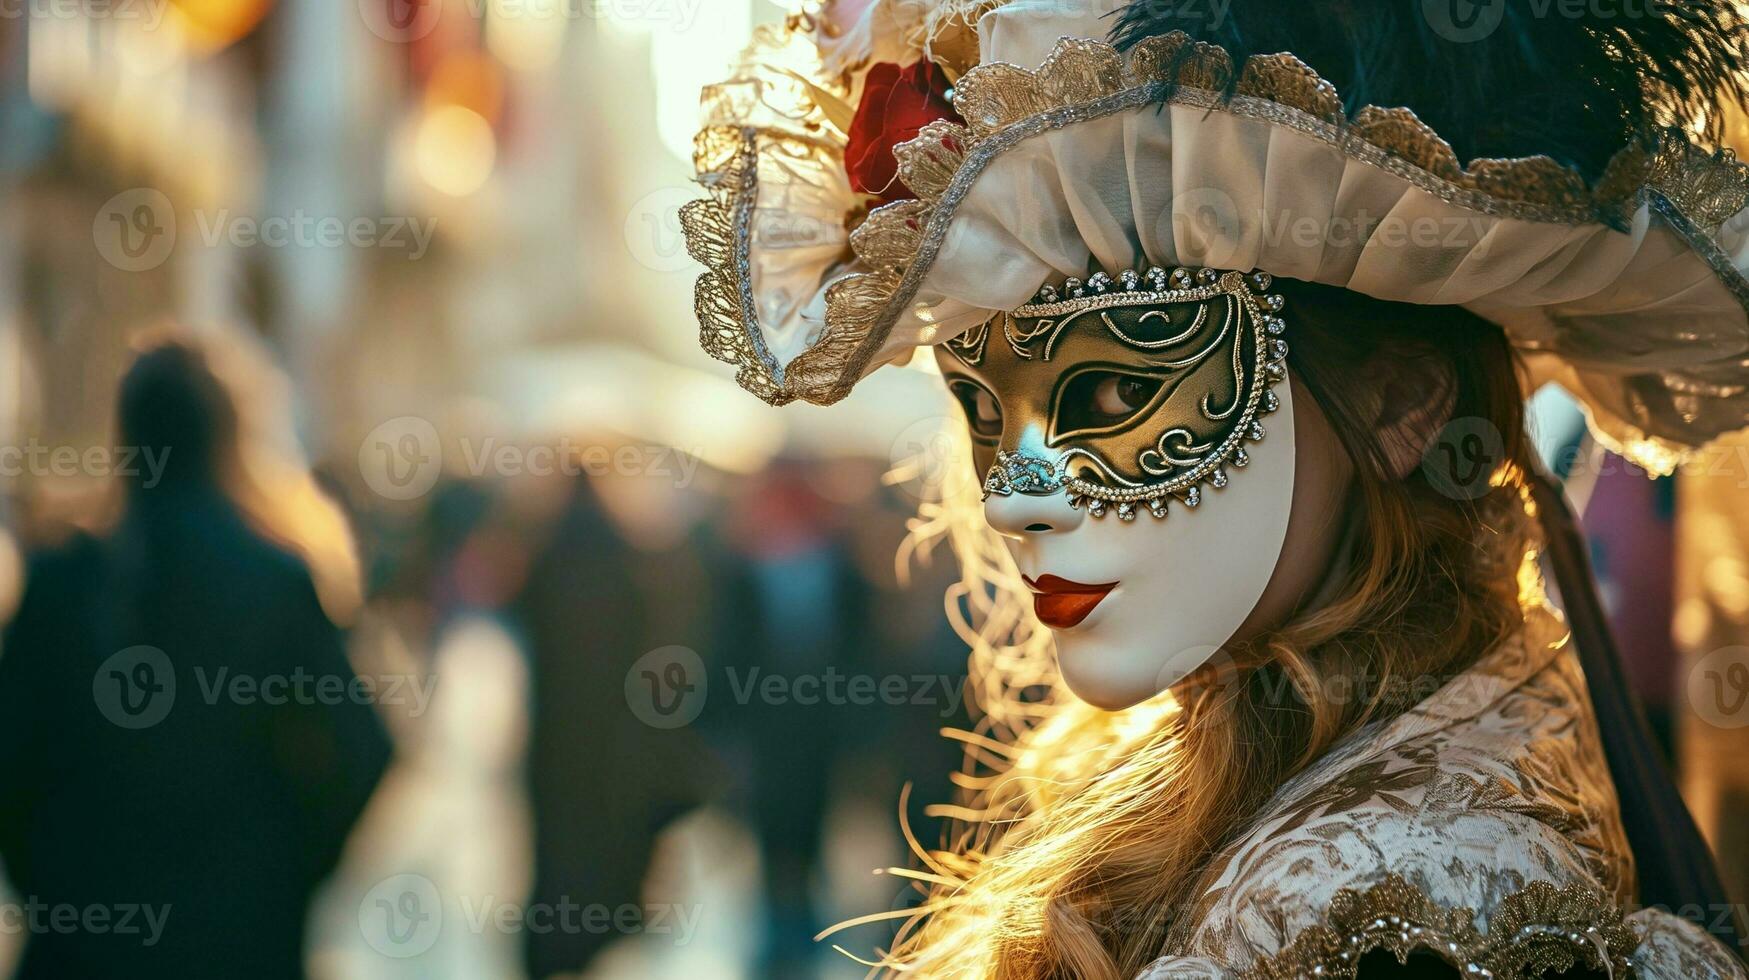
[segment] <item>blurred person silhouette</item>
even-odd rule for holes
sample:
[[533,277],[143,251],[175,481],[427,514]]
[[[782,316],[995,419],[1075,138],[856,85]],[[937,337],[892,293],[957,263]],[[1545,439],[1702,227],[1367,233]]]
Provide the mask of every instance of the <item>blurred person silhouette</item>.
[[733,501],[728,528],[729,564],[722,574],[717,648],[731,697],[714,703],[717,723],[746,741],[751,760],[750,813],[762,860],[766,923],[757,975],[772,980],[814,977],[819,949],[813,938],[823,925],[822,852],[835,776],[843,776],[852,732],[871,712],[848,702],[842,678],[869,673],[866,652],[872,628],[867,600],[872,588],[856,564],[842,524],[844,515],[812,485],[812,463],[791,459],[777,462],[743,488]]
[[301,977],[306,915],[312,892],[335,865],[392,752],[386,732],[346,659],[341,633],[323,604],[343,615],[356,606],[357,574],[340,516],[289,453],[289,414],[276,433],[266,421],[285,393],[273,374],[248,367],[247,352],[178,338],[159,340],[140,354],[120,384],[117,445],[157,464],[119,467],[115,513],[106,531],[79,534],[30,556],[20,605],[0,641],[0,861],[23,906],[26,943],[18,978]]
[[[662,620],[641,583],[640,557],[624,539],[587,476],[577,475],[512,608],[524,634],[531,665],[531,719],[526,775],[534,827],[534,880],[530,908],[563,909],[577,906],[614,909],[639,904],[660,829],[701,801],[705,764],[697,738],[688,728],[662,729],[645,724],[628,706],[625,678],[639,656],[658,643],[654,623]],[[524,945],[528,975],[538,978],[578,972],[618,935],[613,929],[561,928],[527,930]]]

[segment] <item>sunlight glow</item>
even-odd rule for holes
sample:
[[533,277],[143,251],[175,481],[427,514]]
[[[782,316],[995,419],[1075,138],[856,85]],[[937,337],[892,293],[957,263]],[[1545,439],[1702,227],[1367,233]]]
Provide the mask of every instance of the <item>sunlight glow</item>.
[[415,139],[414,154],[418,172],[425,181],[441,192],[457,197],[467,196],[479,190],[491,176],[496,159],[496,141],[490,124],[476,112],[458,105],[444,105],[429,109],[420,121]]

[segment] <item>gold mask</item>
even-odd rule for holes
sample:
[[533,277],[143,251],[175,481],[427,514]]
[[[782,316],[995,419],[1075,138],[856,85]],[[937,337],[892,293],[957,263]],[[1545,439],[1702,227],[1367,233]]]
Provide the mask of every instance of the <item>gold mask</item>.
[[969,420],[978,470],[987,474],[983,494],[1067,492],[1071,507],[1085,503],[1091,516],[1102,516],[1111,503],[1122,520],[1133,520],[1139,505],[1164,518],[1169,496],[1196,507],[1204,482],[1217,489],[1228,484],[1227,468],[1248,463],[1246,444],[1264,438],[1260,417],[1279,406],[1273,386],[1286,377],[1281,296],[1268,294],[1269,274],[1154,268],[1144,274],[1126,270],[1115,282],[1103,273],[1041,289],[1034,302],[993,319],[945,345],[941,370]]

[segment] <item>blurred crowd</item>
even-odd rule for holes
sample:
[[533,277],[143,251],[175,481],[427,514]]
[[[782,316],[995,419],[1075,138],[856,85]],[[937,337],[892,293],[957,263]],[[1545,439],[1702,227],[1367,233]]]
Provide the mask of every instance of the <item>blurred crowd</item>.
[[[562,473],[525,479],[438,479],[413,508],[383,510],[356,476],[318,480],[360,548],[351,585],[319,556],[338,550],[284,513],[300,496],[250,479],[248,430],[201,346],[177,337],[144,349],[120,383],[116,442],[167,460],[162,470],[126,472],[92,499],[89,520],[21,516],[14,526],[27,559],[0,655],[0,857],[20,906],[44,919],[8,936],[22,976],[300,976],[306,948],[316,975],[574,975],[627,935],[682,955],[694,929],[739,908],[705,975],[807,978],[831,973],[815,934],[856,911],[903,906],[908,890],[867,880],[872,869],[908,863],[898,827],[934,840],[921,800],[946,800],[957,755],[938,729],[964,725],[964,650],[938,604],[916,598],[946,593],[948,567],[922,567],[903,589],[894,556],[915,500],[881,482],[885,461],[781,459],[752,477],[695,470],[692,484],[654,495],[645,478]],[[648,897],[663,838],[688,838],[753,859],[754,872],[717,892],[679,872],[663,902]],[[134,907],[143,932],[53,927],[53,908]],[[514,908],[511,925],[467,933],[483,902]],[[341,924],[327,928],[319,885],[339,872],[327,903]],[[448,937],[419,918],[449,916]],[[402,845],[444,826],[428,848]],[[335,618],[352,625],[350,659]],[[625,975],[663,975],[647,963]]]

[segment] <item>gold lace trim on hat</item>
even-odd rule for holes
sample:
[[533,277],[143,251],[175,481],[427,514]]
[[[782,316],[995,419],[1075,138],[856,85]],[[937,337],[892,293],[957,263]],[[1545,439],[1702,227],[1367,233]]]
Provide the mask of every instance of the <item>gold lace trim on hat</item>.
[[751,392],[776,405],[799,399],[826,405],[842,399],[866,370],[932,267],[955,210],[993,159],[1034,135],[1147,105],[1188,105],[1278,124],[1317,138],[1453,204],[1475,212],[1552,223],[1619,222],[1643,204],[1655,208],[1709,263],[1742,304],[1749,308],[1749,285],[1711,239],[1722,223],[1749,205],[1749,170],[1728,152],[1709,153],[1672,130],[1650,146],[1632,146],[1619,153],[1595,188],[1547,156],[1475,160],[1465,169],[1450,146],[1408,109],[1367,106],[1347,120],[1336,88],[1288,52],[1248,59],[1230,100],[1224,96],[1234,69],[1226,51],[1176,32],[1146,40],[1125,54],[1098,40],[1063,38],[1037,72],[1002,63],[983,64],[967,72],[955,86],[954,105],[966,124],[937,120],[894,150],[900,179],[919,198],[873,209],[850,236],[853,272],[828,287],[823,335],[786,366],[778,364],[763,344],[751,283],[749,228],[758,189],[757,158],[794,137],[770,130],[721,126],[701,132],[696,162],[709,196],[682,209],[689,252],[708,269],[696,285],[695,303],[707,352],[739,367],[738,381]]

